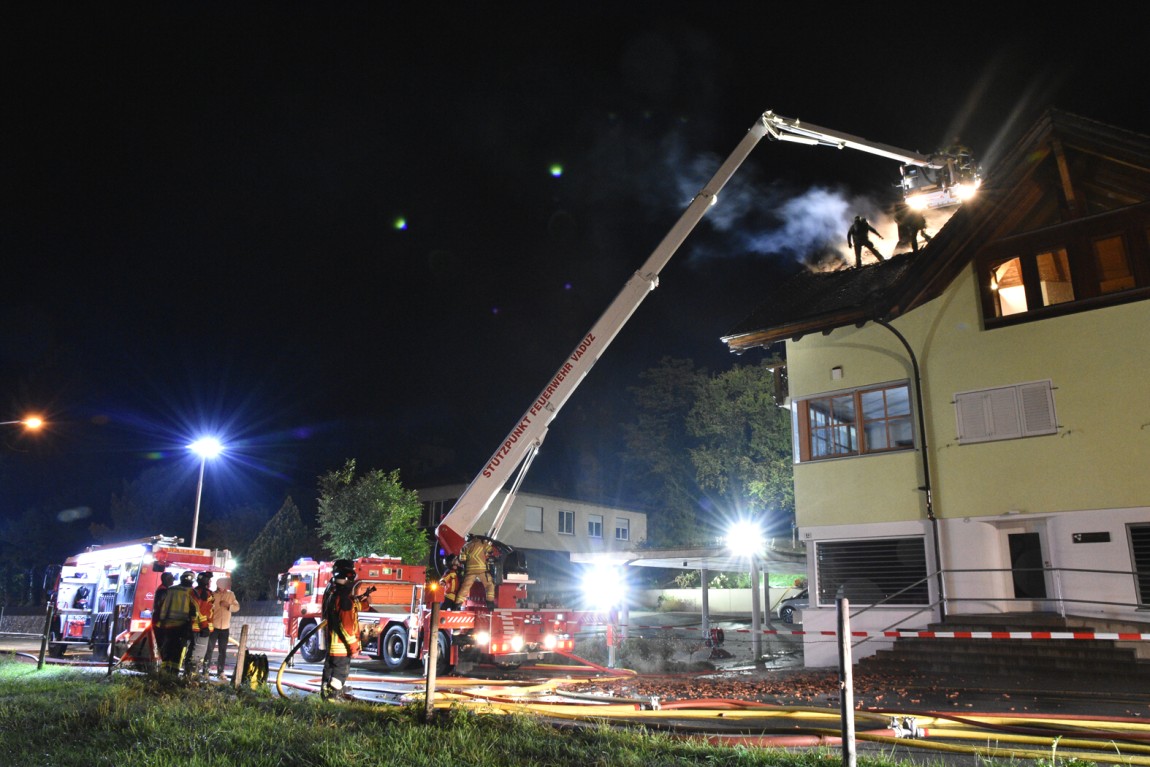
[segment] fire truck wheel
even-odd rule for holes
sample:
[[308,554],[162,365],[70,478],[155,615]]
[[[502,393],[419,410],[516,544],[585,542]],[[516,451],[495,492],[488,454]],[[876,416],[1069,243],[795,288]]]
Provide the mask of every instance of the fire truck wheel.
[[312,663],[322,662],[326,654],[320,645],[320,632],[315,629],[316,624],[310,622],[305,626],[301,626],[301,632],[305,632],[305,639],[300,649],[300,653],[305,662]]
[[[438,647],[437,651],[436,676],[448,675],[452,670],[452,666],[450,662],[450,643],[448,637],[444,632],[440,631],[438,634]],[[427,671],[427,659],[425,655],[423,666],[425,675]]]
[[393,625],[386,630],[380,646],[380,658],[390,671],[402,671],[410,665],[410,659],[406,656],[408,631],[402,625]]

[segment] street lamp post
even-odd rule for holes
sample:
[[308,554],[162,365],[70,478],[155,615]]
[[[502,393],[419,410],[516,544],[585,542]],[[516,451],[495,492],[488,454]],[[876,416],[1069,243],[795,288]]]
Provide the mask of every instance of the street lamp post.
[[187,447],[201,457],[195,504],[190,546],[195,549],[197,542],[198,526],[206,462],[208,458],[216,458],[224,448],[217,438],[206,437],[197,440]]

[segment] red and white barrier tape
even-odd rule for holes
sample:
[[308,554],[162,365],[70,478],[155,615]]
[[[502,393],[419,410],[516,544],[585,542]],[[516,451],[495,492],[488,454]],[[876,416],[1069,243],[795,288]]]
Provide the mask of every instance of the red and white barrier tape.
[[[1136,641],[1150,641],[1150,633],[1118,632],[1058,631],[885,631],[877,632],[851,631],[850,636],[859,638],[870,637],[898,638],[965,639],[1017,639],[1048,640],[1058,639]],[[761,630],[763,635],[837,636],[837,631],[769,630]],[[631,625],[629,629],[656,629],[660,630],[693,628],[688,626],[639,626]],[[725,633],[752,633],[750,629],[733,629],[725,629]]]

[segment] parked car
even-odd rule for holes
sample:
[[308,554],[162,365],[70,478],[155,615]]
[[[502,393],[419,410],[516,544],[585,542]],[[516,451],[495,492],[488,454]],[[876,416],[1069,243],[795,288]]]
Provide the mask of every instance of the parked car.
[[799,610],[806,609],[809,605],[808,589],[803,589],[800,593],[792,597],[781,600],[778,605],[777,614],[780,620],[787,624],[792,624],[794,621],[794,611]]

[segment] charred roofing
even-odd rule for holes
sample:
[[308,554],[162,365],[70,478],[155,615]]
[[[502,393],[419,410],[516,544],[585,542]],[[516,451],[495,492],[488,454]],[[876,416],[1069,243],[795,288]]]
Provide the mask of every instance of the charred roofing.
[[[770,288],[753,312],[721,340],[736,354],[817,332],[828,333],[838,328],[895,318],[939,296],[985,245],[999,236],[1022,215],[1032,216],[1040,227],[1150,200],[1150,192],[1145,180],[1150,163],[1150,138],[1052,108],[1024,132],[1014,144],[986,173],[978,196],[964,204],[923,248],[872,266],[828,272],[801,271]],[[1106,172],[1093,175],[1062,202],[1074,211],[1040,209],[1036,188],[1043,182],[1041,165],[1053,155],[1064,159],[1071,154],[1077,166],[1106,163]]]

